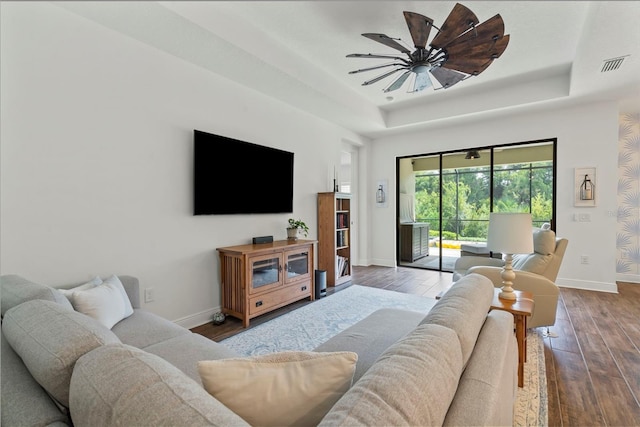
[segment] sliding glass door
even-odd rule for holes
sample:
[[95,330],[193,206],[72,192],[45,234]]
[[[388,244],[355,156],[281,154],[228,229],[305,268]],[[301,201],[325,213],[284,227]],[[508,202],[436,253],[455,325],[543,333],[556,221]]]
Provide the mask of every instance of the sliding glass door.
[[[473,150],[432,154],[399,159],[398,178],[400,191],[398,215],[398,265],[447,271],[452,271],[456,259],[461,256],[470,255],[491,256],[486,247],[489,212],[532,212],[535,226],[554,221],[554,190],[555,176],[554,167],[555,139],[533,143],[506,145]],[[428,250],[424,251],[425,241],[425,227],[428,231]]]

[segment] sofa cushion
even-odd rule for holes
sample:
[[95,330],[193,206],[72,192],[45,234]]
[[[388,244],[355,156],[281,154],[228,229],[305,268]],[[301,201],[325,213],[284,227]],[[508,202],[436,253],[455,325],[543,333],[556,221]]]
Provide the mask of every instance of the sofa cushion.
[[474,348],[476,341],[492,302],[494,293],[494,285],[489,279],[481,275],[471,273],[456,281],[424,318],[422,324],[429,323],[436,324],[450,328],[456,332],[461,345],[464,365],[466,364]]
[[549,229],[533,229],[533,236],[534,252],[543,255],[549,255],[555,253],[556,241],[556,236],[554,231]]
[[544,274],[548,265],[551,261],[555,252],[556,242],[556,236],[554,231],[549,229],[533,228],[533,235],[534,252],[530,254],[515,254],[513,257],[513,268],[516,270],[528,271],[537,274]]
[[56,289],[48,286],[35,283],[17,275],[4,275],[0,277],[1,293],[0,292],[1,313],[3,317],[6,311],[26,301],[37,299],[52,301],[56,302],[68,309],[73,310],[72,306],[65,296]]
[[117,277],[113,275],[98,286],[88,287],[89,288],[74,291],[71,299],[74,309],[88,316],[93,318],[105,326],[110,329],[117,323],[133,313],[133,309],[122,284]]
[[141,309],[134,309],[133,314],[114,325],[111,330],[118,336],[122,343],[143,349],[149,346],[165,341],[174,337],[191,333],[189,330],[155,314]]
[[425,314],[401,309],[380,309],[318,346],[314,351],[326,352],[335,351],[353,351],[359,355],[353,380],[357,382],[386,349],[415,328],[425,316]]
[[49,426],[56,422],[71,426],[71,421],[65,412],[61,411],[45,391],[33,378],[20,358],[6,340],[3,333],[0,345],[1,357],[1,369],[0,376],[2,384],[1,415],[1,426]]
[[31,300],[10,309],[5,315],[2,325],[2,330],[8,342],[21,358],[35,380],[54,398],[68,408],[69,385],[72,372],[77,359],[88,351],[105,344],[121,342],[109,329],[83,314],[65,308],[56,302],[41,300]]
[[471,357],[460,380],[456,393],[445,418],[444,425],[451,426],[513,426],[513,410],[517,393],[517,375],[518,357],[517,344],[513,331],[513,317],[509,312],[494,310],[488,314]]
[[530,254],[522,254],[514,255],[512,267],[516,270],[524,271],[540,275],[543,275],[552,259],[553,255],[541,255],[537,253]]
[[241,418],[211,396],[199,385],[169,363],[159,357],[127,345],[115,344],[97,348],[81,357],[77,362],[71,379],[70,398],[70,407],[75,427],[126,426],[201,426],[208,425],[231,426],[249,426]]
[[432,324],[424,324],[419,326],[412,332],[387,349],[373,366],[351,388],[333,407],[321,422],[319,426],[434,426],[442,424],[457,387],[462,368],[462,354],[460,344],[454,331],[443,326]]
[[143,348],[145,351],[156,355],[167,361],[179,369],[192,379],[201,384],[201,380],[197,365],[198,361],[240,357],[238,353],[226,346],[196,333],[186,333]]
[[328,353],[287,351],[258,356],[199,362],[198,367],[205,389],[215,397],[253,426],[316,426],[333,405],[351,386],[358,355],[352,352],[342,352]]

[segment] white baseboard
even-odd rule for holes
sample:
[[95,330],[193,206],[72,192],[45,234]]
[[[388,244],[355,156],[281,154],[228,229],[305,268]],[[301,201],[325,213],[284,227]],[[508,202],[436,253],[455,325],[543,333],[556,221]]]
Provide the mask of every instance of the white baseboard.
[[618,293],[617,283],[596,282],[592,281],[558,278],[555,283],[560,287],[589,290],[594,291],[606,292],[613,293]]
[[189,329],[206,324],[212,322],[214,314],[222,310],[220,307],[216,307],[178,319],[174,320],[173,322],[185,328]]
[[616,276],[616,280],[622,282],[627,282],[636,283],[640,284],[640,275],[636,274],[624,274],[618,273]]
[[397,267],[396,262],[395,260],[381,259],[372,259],[371,263],[368,265],[372,265],[386,267]]

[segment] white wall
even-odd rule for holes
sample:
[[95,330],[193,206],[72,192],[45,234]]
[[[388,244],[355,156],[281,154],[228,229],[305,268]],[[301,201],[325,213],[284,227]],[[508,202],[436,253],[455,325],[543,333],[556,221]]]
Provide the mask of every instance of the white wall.
[[[568,238],[569,244],[559,275],[558,285],[610,291],[616,291],[616,240],[617,136],[618,107],[616,103],[599,103],[573,107],[565,107],[536,113],[516,114],[498,119],[485,119],[403,135],[378,139],[373,142],[370,169],[376,171],[377,176],[388,176],[390,180],[389,191],[395,193],[395,157],[402,156],[551,138],[558,137],[557,162],[557,231],[559,236]],[[371,235],[371,262],[380,265],[395,266],[395,209],[371,209],[371,228],[377,231]],[[577,208],[573,206],[574,171],[575,167],[597,167],[598,200],[595,208]],[[591,222],[574,222],[574,213],[590,213]],[[587,265],[580,264],[580,255],[588,255],[591,263]],[[397,195],[391,194],[393,200]]]
[[[2,3],[1,30],[1,211],[0,274],[19,274],[33,281],[55,285],[85,280],[95,275],[128,274],[140,277],[142,288],[153,287],[156,301],[145,305],[151,311],[190,327],[205,322],[220,305],[220,292],[217,247],[249,243],[252,236],[273,235],[276,240],[286,238],[286,221],[291,215],[304,220],[311,228],[309,238],[316,238],[316,192],[332,190],[327,187],[329,166],[339,164],[343,140],[362,142],[357,135],[230,82],[207,71],[100,26],[47,2]],[[294,214],[213,216],[192,216],[192,134],[194,128],[295,152]],[[241,159],[229,159],[230,178],[219,185],[234,186],[234,174],[243,173]],[[260,177],[255,177],[255,189],[237,188],[250,198],[250,191],[279,191],[260,186]]]

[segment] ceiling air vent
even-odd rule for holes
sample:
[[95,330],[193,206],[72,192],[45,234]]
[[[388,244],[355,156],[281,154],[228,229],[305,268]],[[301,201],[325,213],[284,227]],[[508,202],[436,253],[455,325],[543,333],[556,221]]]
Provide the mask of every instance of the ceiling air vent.
[[603,61],[603,65],[601,69],[601,72],[605,72],[612,71],[619,69],[621,66],[626,57],[630,56],[628,55],[625,56],[608,59]]

